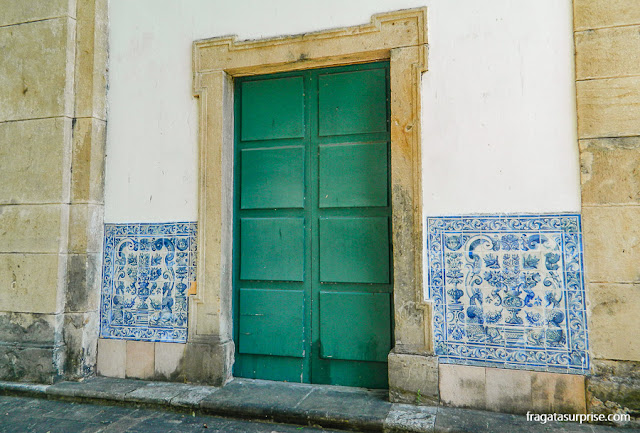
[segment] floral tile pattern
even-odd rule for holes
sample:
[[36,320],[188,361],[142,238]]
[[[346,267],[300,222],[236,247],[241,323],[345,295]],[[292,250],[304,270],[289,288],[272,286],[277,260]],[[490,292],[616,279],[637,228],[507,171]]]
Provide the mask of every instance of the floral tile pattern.
[[190,222],[175,223],[105,224],[105,236],[100,318],[102,338],[185,343],[187,335],[188,311],[187,294],[188,288],[195,279],[196,253],[196,223]]
[[584,374],[589,370],[588,339],[586,322],[581,223],[579,215],[542,215],[508,216],[489,216],[427,217],[427,256],[429,296],[433,303],[434,348],[441,362],[471,365]]

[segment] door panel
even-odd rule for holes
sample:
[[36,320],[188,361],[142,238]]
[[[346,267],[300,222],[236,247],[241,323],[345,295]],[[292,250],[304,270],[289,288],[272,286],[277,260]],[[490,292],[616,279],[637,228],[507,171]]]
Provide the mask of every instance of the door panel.
[[295,281],[303,281],[304,267],[304,218],[242,218],[240,226],[241,248],[240,279],[246,280]]
[[388,115],[389,71],[388,62],[239,78],[235,86],[234,270],[234,339],[238,348],[234,370],[236,376],[277,380],[382,388],[387,386],[387,356],[392,342],[392,282],[389,175],[389,120]]
[[387,143],[381,143],[326,145],[319,146],[319,204],[320,208],[339,207],[386,207],[388,203],[387,195],[388,187],[388,176]]
[[303,77],[294,77],[261,81],[251,81],[243,84],[242,98],[242,119],[251,119],[241,124],[241,135],[243,141],[285,138],[300,138],[304,136],[304,86]]
[[319,108],[318,119],[320,136],[382,132],[387,130],[387,112],[386,71],[382,69],[373,70],[325,74],[319,75]]
[[247,149],[241,151],[241,189],[240,193],[242,209],[295,208],[304,208],[304,149],[301,145],[296,147]]
[[324,283],[389,283],[389,242],[388,217],[351,217],[349,218],[320,218],[320,281]]
[[240,303],[242,307],[239,320],[239,353],[300,357],[304,356],[303,318],[304,312],[304,292],[297,290],[286,290],[240,289]]
[[337,293],[320,291],[320,323],[321,357],[327,359],[386,362],[387,356],[391,349],[390,320],[390,293]]

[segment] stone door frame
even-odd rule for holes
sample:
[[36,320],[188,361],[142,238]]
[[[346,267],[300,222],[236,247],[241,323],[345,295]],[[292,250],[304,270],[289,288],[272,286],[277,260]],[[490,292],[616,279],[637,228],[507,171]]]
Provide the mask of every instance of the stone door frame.
[[391,113],[391,181],[395,346],[392,353],[432,354],[429,304],[425,302],[422,285],[422,216],[420,98],[421,75],[427,69],[427,8],[418,8],[373,15],[370,24],[299,35],[251,41],[237,41],[235,37],[221,37],[193,42],[193,94],[199,98],[199,188],[197,289],[191,295],[189,306],[189,334],[186,353],[186,375],[196,381],[222,384],[230,380],[234,356],[232,306],[233,150],[233,78],[244,76],[380,61],[390,61]]

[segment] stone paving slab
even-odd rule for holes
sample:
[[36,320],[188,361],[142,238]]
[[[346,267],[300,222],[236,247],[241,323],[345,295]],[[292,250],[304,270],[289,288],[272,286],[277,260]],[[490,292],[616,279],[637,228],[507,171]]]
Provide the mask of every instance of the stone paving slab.
[[170,404],[173,399],[184,392],[184,385],[177,383],[155,382],[150,382],[145,385],[137,388],[126,395],[126,400],[141,403],[145,403],[154,404],[161,403],[165,405]]
[[[517,432],[534,433],[552,432],[571,433],[623,433],[640,431],[639,429],[624,429],[599,425],[568,423],[540,423],[528,421],[522,416],[464,409],[407,405],[387,402],[387,392],[354,388],[265,381],[261,380],[236,379],[221,388],[175,383],[153,382],[129,379],[95,377],[79,382],[61,382],[54,385],[42,385],[6,382],[0,382],[0,394],[23,395],[37,397],[73,399],[83,402],[129,404],[133,408],[144,406],[170,410],[157,413],[172,413],[170,409],[197,414],[268,421],[346,430],[394,433],[427,432],[471,433],[480,432],[507,433]],[[80,413],[71,413],[61,405],[50,418],[59,418],[65,423],[84,417]],[[105,405],[103,410],[86,420],[97,423],[104,422],[109,416],[110,407]],[[33,414],[45,415],[37,405],[32,404]],[[167,420],[156,417],[148,423],[161,424]],[[0,401],[0,411],[5,410]]]
[[[128,399],[127,396],[132,392],[148,384],[149,382],[127,379],[97,377],[93,377],[80,382],[62,382],[49,386],[46,391],[46,395],[98,399],[124,401],[136,401],[133,399]],[[162,403],[161,399],[158,399],[157,403]]]
[[287,383],[254,380],[236,379],[219,391],[203,400],[200,405],[207,413],[240,417],[252,417],[280,422],[291,422],[360,431],[382,431],[384,421],[391,408],[391,403],[384,400],[387,393],[362,389]]
[[640,429],[620,428],[600,425],[563,422],[550,422],[543,424],[527,420],[525,416],[456,408],[439,407],[437,410],[434,431],[445,433],[471,433],[480,432],[503,433],[512,433],[516,432],[531,433],[555,432],[564,433],[623,433],[638,432]]
[[176,396],[172,398],[170,402],[171,406],[178,408],[194,408],[199,407],[200,403],[207,397],[220,389],[215,387],[191,385],[181,385],[182,391]]
[[327,430],[319,428],[231,419],[219,417],[131,407],[127,406],[111,406],[96,404],[51,400],[42,398],[11,396],[0,396],[0,433],[152,433],[311,433],[342,433],[334,430]]
[[231,382],[218,391],[203,399],[200,405],[207,413],[218,414],[228,414],[242,417],[251,416],[259,418],[273,418],[282,421],[300,412],[294,409],[312,390],[313,388],[299,385],[289,386],[285,383],[273,384],[267,381],[255,381],[239,379]]
[[386,400],[386,395],[377,391],[361,390],[344,390],[333,387],[319,387],[312,390],[295,408],[302,416],[306,416],[308,421],[316,424],[356,430],[380,430],[393,405]]
[[403,404],[393,404],[384,422],[384,431],[390,433],[402,433],[409,432],[423,433],[434,432],[435,426],[437,407],[418,406]]

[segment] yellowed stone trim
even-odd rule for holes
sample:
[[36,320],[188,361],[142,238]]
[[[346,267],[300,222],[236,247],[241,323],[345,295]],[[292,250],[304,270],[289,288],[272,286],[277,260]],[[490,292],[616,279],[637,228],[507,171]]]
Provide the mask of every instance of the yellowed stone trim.
[[251,41],[237,41],[235,37],[222,37],[193,42],[194,95],[200,99],[199,118],[200,123],[199,144],[200,153],[198,289],[190,304],[189,342],[225,345],[232,340],[231,317],[233,134],[233,77],[387,60],[390,61],[391,89],[391,179],[392,187],[395,326],[396,351],[412,353],[429,353],[431,343],[427,303],[423,300],[422,277],[422,214],[420,108],[420,76],[427,68],[427,52],[426,7],[373,15],[370,24],[306,34]]
[[389,59],[391,49],[413,46],[421,47],[421,56],[420,63],[426,69],[426,46],[427,42],[426,19],[426,8],[420,8],[373,15],[370,24],[305,34],[250,41],[237,41],[235,36],[214,38],[194,42],[193,49],[194,88],[196,93],[200,87],[198,76],[205,72],[222,70],[233,76],[251,75],[347,64]]

